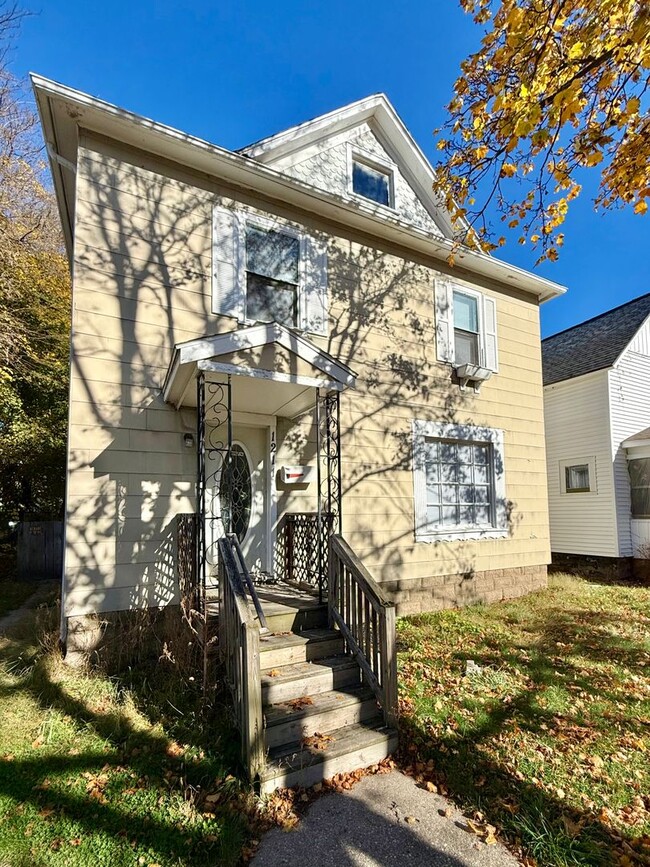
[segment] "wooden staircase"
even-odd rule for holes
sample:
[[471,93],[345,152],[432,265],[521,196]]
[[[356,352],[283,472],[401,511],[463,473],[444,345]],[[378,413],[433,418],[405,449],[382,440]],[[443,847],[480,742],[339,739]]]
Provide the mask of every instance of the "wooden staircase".
[[[220,540],[219,613],[219,647],[242,738],[242,756],[251,780],[258,780],[262,795],[281,787],[310,786],[338,774],[373,765],[388,756],[397,746],[396,714],[397,692],[395,653],[395,610],[340,535],[330,537],[328,603],[320,603],[316,597],[285,584],[272,587],[253,587],[237,544],[232,538]],[[249,603],[247,593],[251,595],[255,610]]]
[[366,767],[383,759],[397,747],[397,732],[385,725],[384,716],[372,689],[363,683],[359,663],[346,651],[342,632],[327,628],[327,605],[318,603],[304,594],[291,594],[283,588],[260,595],[270,632],[259,639],[262,708],[264,723],[265,766],[259,774],[261,793],[269,793],[280,787],[311,786],[336,774]]

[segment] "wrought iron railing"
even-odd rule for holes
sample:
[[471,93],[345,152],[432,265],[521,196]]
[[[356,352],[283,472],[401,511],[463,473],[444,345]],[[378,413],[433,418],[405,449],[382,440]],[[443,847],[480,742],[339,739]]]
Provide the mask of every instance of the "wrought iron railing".
[[219,619],[219,648],[225,671],[226,681],[232,694],[236,721],[241,734],[242,744],[242,758],[251,780],[255,779],[263,769],[265,761],[261,687],[260,652],[260,628],[250,609],[241,576],[229,538],[222,538],[218,542],[220,614]]
[[319,520],[318,513],[286,513],[279,522],[276,535],[275,552],[275,572],[279,580],[292,582],[318,590],[320,595],[326,595],[327,589],[329,540],[334,524],[334,516],[330,513],[322,513]]
[[394,726],[397,719],[397,678],[395,624],[395,606],[384,595],[380,588],[344,539],[339,535],[330,536],[328,611],[331,625],[340,628],[348,650],[356,659],[360,666],[365,681],[371,686],[384,713],[386,724]]
[[176,518],[176,570],[182,615],[191,626],[196,612],[201,612],[201,593],[198,580],[196,549],[196,533],[197,519],[195,514],[178,514]]

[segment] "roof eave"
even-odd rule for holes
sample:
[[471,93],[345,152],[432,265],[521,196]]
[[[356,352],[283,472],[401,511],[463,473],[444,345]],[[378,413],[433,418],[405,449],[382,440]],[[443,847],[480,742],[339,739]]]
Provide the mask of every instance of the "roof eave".
[[[394,217],[388,217],[370,204],[350,203],[342,198],[289,177],[248,157],[233,152],[37,75],[31,75],[46,140],[67,161],[76,164],[77,130],[82,127],[218,178],[235,186],[253,189],[269,197],[403,246],[447,264],[451,260],[473,274],[491,279],[535,296],[540,303],[566,293],[565,287],[477,251],[459,245],[451,239],[435,237]],[[74,201],[66,191],[69,187],[64,168],[49,154],[63,224],[68,256],[72,261],[74,214]]]

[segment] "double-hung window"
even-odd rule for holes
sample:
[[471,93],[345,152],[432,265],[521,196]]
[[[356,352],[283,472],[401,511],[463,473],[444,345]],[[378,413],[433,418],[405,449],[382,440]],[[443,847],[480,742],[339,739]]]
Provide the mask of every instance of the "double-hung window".
[[245,231],[246,281],[246,305],[245,318],[252,321],[269,322],[275,321],[290,327],[298,327],[300,272],[300,238],[295,235],[272,229],[265,229],[252,223],[247,223]]
[[246,209],[215,206],[213,213],[213,252],[212,309],[214,313],[235,318],[244,326],[260,322],[277,322],[284,326],[318,334],[326,334],[328,315],[326,238],[305,232],[293,223]]
[[451,363],[454,367],[469,364],[485,368],[493,372],[498,371],[497,328],[497,308],[495,299],[470,287],[453,282],[446,278],[439,278],[435,284],[435,305],[437,357],[439,361]]
[[416,541],[433,541],[440,538],[475,538],[504,536],[507,531],[507,505],[505,499],[505,488],[503,459],[503,434],[501,430],[464,425],[455,425],[416,421],[413,426],[414,442],[414,485],[416,528]]
[[480,329],[479,296],[471,295],[454,289],[453,294],[454,333],[454,363],[458,365],[469,363],[476,365],[480,364]]

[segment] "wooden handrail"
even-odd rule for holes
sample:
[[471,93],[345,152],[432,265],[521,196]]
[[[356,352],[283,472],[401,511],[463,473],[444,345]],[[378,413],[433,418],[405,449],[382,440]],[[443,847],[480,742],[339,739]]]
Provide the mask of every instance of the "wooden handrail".
[[349,650],[355,657],[364,675],[364,679],[373,690],[377,699],[383,710],[386,724],[394,727],[397,722],[397,682],[395,620],[395,606],[386,596],[345,540],[340,535],[332,535],[330,539],[328,605],[330,624],[339,628]]
[[234,701],[236,719],[242,737],[242,758],[252,781],[262,772],[265,761],[263,738],[263,726],[260,659],[260,629],[250,610],[229,539],[223,538],[218,541],[219,557],[219,583],[220,605],[219,628],[219,646],[226,673],[226,679]]

